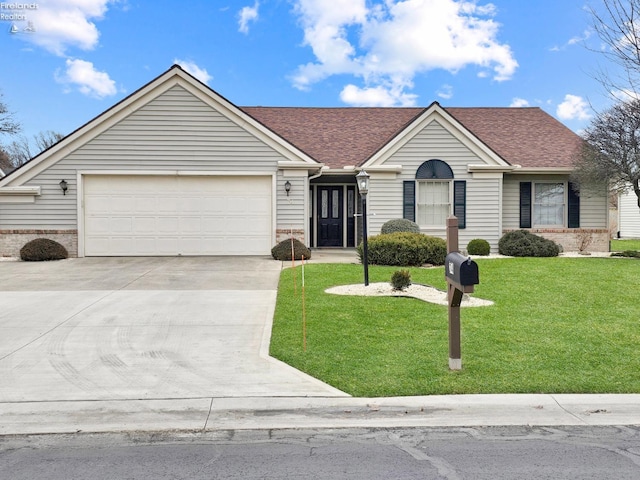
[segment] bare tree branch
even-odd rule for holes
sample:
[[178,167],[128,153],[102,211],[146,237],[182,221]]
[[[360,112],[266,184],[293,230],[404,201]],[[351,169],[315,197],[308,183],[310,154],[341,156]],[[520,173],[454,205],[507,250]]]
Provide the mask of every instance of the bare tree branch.
[[63,138],[62,134],[49,130],[33,135],[33,142],[23,135],[18,136],[16,140],[5,146],[4,150],[8,156],[13,167],[16,168],[26,163],[34,157],[54,144]]
[[10,111],[7,106],[2,99],[2,95],[0,92],[0,134],[5,134],[10,135],[17,134],[21,129],[21,124],[14,119],[14,113]]
[[627,102],[621,102],[593,118],[590,124],[585,130],[583,134],[585,141],[581,152],[575,163],[574,178],[580,185],[582,189],[590,190],[607,183],[614,192],[621,193],[633,189],[638,198],[638,204],[640,208],[640,100],[635,99]]

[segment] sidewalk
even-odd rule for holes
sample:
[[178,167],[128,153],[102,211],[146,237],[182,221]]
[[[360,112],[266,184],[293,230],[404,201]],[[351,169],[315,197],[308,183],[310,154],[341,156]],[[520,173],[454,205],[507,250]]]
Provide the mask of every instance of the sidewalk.
[[640,395],[568,395],[525,394],[521,395],[474,395],[373,398],[266,397],[260,398],[205,398],[150,400],[7,403],[1,405],[0,435],[144,431],[203,431],[258,429],[443,427],[526,425],[533,426],[588,425],[640,425]]

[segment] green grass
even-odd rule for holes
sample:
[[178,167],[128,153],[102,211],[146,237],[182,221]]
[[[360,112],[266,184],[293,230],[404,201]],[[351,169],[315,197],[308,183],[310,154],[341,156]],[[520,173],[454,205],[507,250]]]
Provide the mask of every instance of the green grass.
[[[520,258],[516,259],[479,259],[480,282],[473,296],[494,301],[493,307],[462,308],[462,370],[454,373],[448,369],[448,341],[447,308],[409,298],[340,296],[323,293],[330,286],[362,283],[362,267],[357,265],[313,264],[305,266],[305,292],[307,348],[303,350],[301,276],[300,267],[296,268],[297,287],[294,293],[293,269],[283,270],[280,282],[271,343],[271,355],[354,396],[381,396],[482,393],[640,393],[640,261],[622,258]],[[432,269],[410,268],[413,282],[445,288],[444,272],[441,267]],[[389,281],[396,267],[371,267],[370,282]]]
[[611,251],[615,252],[619,252],[631,250],[640,251],[640,239],[626,240],[622,240],[612,239],[611,242]]

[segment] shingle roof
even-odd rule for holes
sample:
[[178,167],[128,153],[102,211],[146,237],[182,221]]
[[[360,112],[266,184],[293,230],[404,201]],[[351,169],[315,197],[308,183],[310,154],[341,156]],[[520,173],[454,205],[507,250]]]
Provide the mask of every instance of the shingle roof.
[[546,167],[569,168],[573,166],[574,158],[581,144],[582,140],[578,135],[553,117],[537,107],[525,108],[445,108],[451,115],[466,128],[510,164],[519,165],[525,168]]
[[[365,108],[251,107],[240,107],[247,113],[311,157],[331,168],[361,165],[412,122],[415,118],[424,112],[426,108]],[[539,108],[457,108],[443,108],[475,136],[508,163],[528,168],[545,167],[570,168],[573,163],[573,157],[581,142],[580,137],[554,118]]]
[[362,164],[409,124],[417,116],[424,111],[424,108],[320,108],[294,107],[240,107],[247,113],[317,161],[331,168],[341,168],[345,166],[356,166]]

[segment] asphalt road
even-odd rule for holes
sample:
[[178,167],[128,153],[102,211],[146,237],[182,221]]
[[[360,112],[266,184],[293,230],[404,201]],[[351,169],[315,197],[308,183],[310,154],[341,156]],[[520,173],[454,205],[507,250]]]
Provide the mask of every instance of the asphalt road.
[[361,479],[493,480],[514,479],[556,479],[570,480],[599,479],[634,480],[640,478],[640,427],[492,427],[456,428],[271,430],[232,430],[199,434],[93,434],[37,436],[0,436],[0,478],[13,480],[104,479]]

